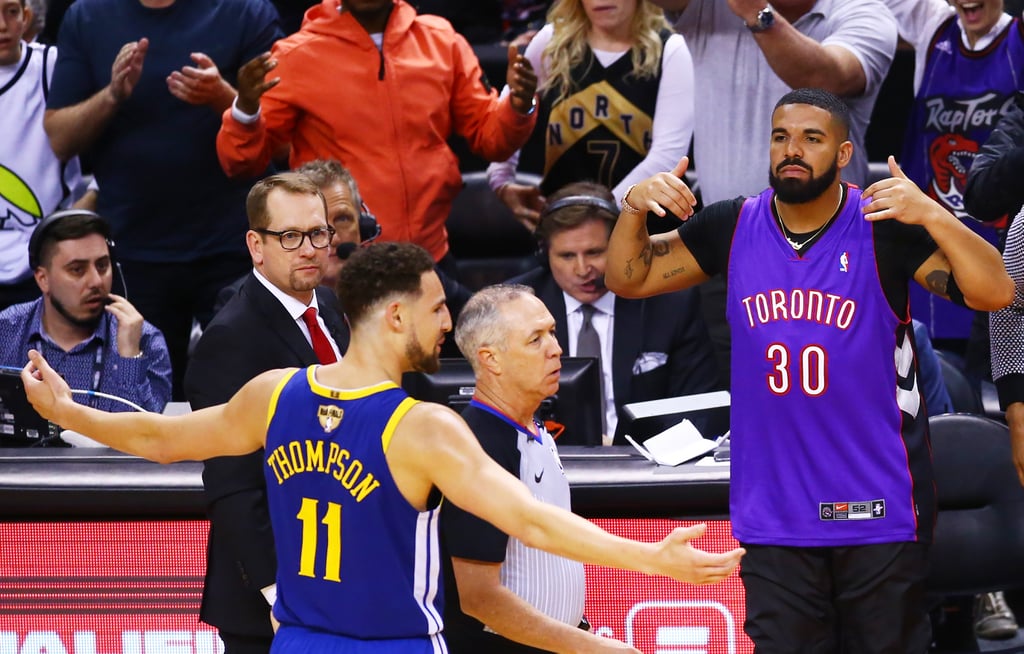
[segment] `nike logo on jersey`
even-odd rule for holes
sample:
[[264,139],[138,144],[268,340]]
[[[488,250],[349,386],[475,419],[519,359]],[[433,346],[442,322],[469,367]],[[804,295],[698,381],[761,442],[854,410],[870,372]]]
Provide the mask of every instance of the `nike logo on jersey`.
[[544,474],[544,470],[542,469],[540,473],[534,475],[535,483],[540,483]]

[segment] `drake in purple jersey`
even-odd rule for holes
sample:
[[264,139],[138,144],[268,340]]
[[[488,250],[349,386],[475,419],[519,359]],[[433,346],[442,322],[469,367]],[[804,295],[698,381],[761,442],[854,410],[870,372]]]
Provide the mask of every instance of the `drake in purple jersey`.
[[[1013,292],[995,249],[913,185],[890,157],[890,177],[860,192],[839,182],[839,173],[851,160],[848,107],[835,96],[819,89],[799,89],[781,98],[772,116],[769,177],[772,188],[747,201],[719,202],[693,216],[694,195],[682,180],[688,161],[638,184],[627,193],[608,247],[608,288],[630,298],[689,287],[720,273],[727,275],[728,316],[732,333],[732,432],[731,507],[734,533],[748,550],[741,574],[746,592],[746,631],[760,652],[925,652],[931,640],[925,599],[926,555],[934,513],[934,493],[924,407],[916,383],[916,366],[907,297],[911,277],[935,293],[985,311],[1010,301]],[[688,221],[676,232],[651,237],[644,228],[647,210],[663,216],[668,210]]]
[[799,546],[845,545],[930,539],[934,514],[934,493],[926,431],[926,417],[917,382],[914,349],[908,315],[897,316],[890,307],[879,279],[871,224],[863,219],[860,190],[849,189],[837,215],[814,245],[801,256],[786,239],[771,205],[776,193],[769,189],[744,203],[734,231],[729,259],[727,315],[732,333],[732,458],[730,500],[734,535],[744,543]]

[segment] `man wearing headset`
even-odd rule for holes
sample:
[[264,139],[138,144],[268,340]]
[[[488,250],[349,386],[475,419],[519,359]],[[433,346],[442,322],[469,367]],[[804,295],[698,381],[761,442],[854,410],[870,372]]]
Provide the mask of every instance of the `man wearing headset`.
[[[542,214],[536,233],[539,242],[541,266],[510,281],[532,287],[555,318],[558,339],[566,355],[587,356],[585,313],[589,313],[593,341],[599,349],[604,381],[605,425],[604,444],[626,444],[624,436],[627,425],[619,423],[622,404],[719,390],[721,386],[711,344],[700,310],[699,298],[690,292],[637,300],[618,297],[604,286],[607,243],[618,212],[609,189],[591,182],[579,182],[567,185],[552,195]],[[642,425],[629,432],[633,437],[647,437],[679,421],[677,417]],[[702,421],[698,426],[708,437],[723,432],[726,425]]]
[[171,395],[171,366],[165,339],[158,329],[148,322],[125,297],[111,293],[115,270],[108,222],[90,211],[72,209],[55,212],[39,223],[29,240],[29,262],[42,297],[34,301],[12,305],[0,313],[0,365],[18,367],[30,348],[42,350],[74,390],[83,391],[75,400],[108,411],[127,411],[133,408],[161,412]]

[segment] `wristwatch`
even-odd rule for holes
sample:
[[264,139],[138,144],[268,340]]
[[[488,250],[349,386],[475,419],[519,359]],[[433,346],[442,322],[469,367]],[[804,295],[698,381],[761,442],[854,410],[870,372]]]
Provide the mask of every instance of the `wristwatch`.
[[774,13],[770,5],[767,5],[757,13],[754,24],[745,23],[747,28],[754,33],[758,33],[766,31],[774,25],[775,19]]

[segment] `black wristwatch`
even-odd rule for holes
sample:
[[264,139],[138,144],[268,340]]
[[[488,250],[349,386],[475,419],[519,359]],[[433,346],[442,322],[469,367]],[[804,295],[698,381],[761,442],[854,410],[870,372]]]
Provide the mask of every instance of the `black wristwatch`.
[[753,24],[746,23],[747,28],[753,33],[757,33],[765,31],[772,27],[775,21],[775,17],[772,8],[766,5],[764,8],[757,13],[755,21]]

